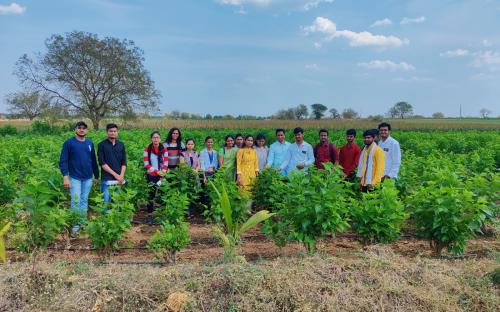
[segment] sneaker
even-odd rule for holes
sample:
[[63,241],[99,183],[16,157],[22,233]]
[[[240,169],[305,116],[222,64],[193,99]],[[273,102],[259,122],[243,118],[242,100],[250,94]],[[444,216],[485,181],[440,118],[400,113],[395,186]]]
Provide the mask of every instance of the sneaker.
[[148,215],[146,218],[146,223],[147,225],[152,226],[153,224],[153,217],[152,215]]

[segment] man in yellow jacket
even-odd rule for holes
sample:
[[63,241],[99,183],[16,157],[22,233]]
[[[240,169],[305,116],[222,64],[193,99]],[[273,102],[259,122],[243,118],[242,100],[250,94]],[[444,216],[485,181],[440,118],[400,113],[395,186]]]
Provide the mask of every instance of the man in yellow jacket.
[[375,138],[377,134],[375,129],[368,130],[363,133],[364,141],[365,145],[361,153],[358,166],[357,175],[361,180],[360,189],[365,192],[373,189],[373,186],[381,183],[381,179],[384,173],[385,157],[383,150],[376,145]]

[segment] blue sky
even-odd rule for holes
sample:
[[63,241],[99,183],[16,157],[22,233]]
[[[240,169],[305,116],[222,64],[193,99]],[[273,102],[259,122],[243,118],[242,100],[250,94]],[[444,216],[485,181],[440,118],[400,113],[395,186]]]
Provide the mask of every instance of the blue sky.
[[269,115],[281,109],[303,104],[321,103],[339,110],[350,107],[364,115],[385,113],[394,103],[403,100],[413,104],[416,113],[427,115],[440,111],[449,116],[458,116],[460,104],[464,115],[477,116],[482,107],[492,110],[495,116],[500,114],[500,0],[471,0],[467,1],[441,0],[381,0],[377,1],[327,0],[220,0],[138,1],[94,0],[0,1],[0,112],[6,112],[4,96],[20,88],[13,73],[15,61],[22,55],[45,51],[44,42],[49,36],[77,30],[95,33],[101,37],[108,36],[131,39],[145,52],[145,63],[162,95],[161,108],[163,112],[176,110],[200,113]]

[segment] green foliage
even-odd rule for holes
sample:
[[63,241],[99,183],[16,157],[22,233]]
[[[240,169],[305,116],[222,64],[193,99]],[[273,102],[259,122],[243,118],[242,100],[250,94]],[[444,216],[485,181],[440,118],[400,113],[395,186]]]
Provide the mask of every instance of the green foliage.
[[214,235],[218,237],[224,249],[224,259],[227,261],[234,261],[237,257],[236,246],[240,241],[242,234],[273,216],[274,214],[264,210],[259,211],[244,221],[239,220],[234,218],[230,199],[225,187],[225,183],[221,184],[220,188],[217,188],[215,184],[210,180],[210,184],[219,198],[222,213],[224,221],[224,226],[219,225],[214,228]]
[[112,251],[118,248],[118,241],[125,236],[127,231],[131,226],[131,221],[135,211],[135,207],[131,199],[135,196],[135,192],[122,187],[118,192],[114,191],[113,187],[110,187],[109,191],[112,198],[111,202],[107,205],[103,200],[101,193],[92,200],[97,204],[93,209],[97,214],[88,221],[84,232],[88,234],[93,246],[97,249],[100,256],[103,257],[109,256]]
[[382,186],[369,193],[362,193],[360,200],[354,200],[354,204],[351,211],[351,216],[353,223],[353,228],[363,239],[364,244],[375,242],[387,243],[395,241],[398,237],[400,233],[400,227],[407,217],[403,205],[398,197],[398,193],[393,180],[385,180]]
[[277,214],[277,220],[269,220],[263,230],[268,235],[274,239],[279,246],[285,245],[287,241],[298,241],[304,244],[309,251],[314,251],[318,240],[325,237],[328,232],[333,234],[346,230],[349,226],[348,222],[349,200],[352,191],[349,183],[342,180],[343,172],[337,167],[333,168],[330,164],[325,164],[325,170],[318,170],[311,167],[306,174],[299,173],[291,175],[288,184],[278,180],[276,187],[284,190],[282,199],[274,203]]
[[7,256],[5,246],[5,242],[4,237],[8,230],[9,230],[11,223],[7,223],[1,228],[0,229],[0,260],[4,261],[5,263]]
[[153,234],[148,243],[147,247],[155,252],[156,258],[162,258],[168,262],[175,262],[175,258],[176,252],[180,251],[184,247],[189,244],[190,241],[188,227],[188,223],[182,221],[174,225],[167,221],[163,221],[160,225],[159,229]]
[[18,132],[16,127],[10,125],[0,126],[0,136],[15,136]]
[[464,252],[467,240],[474,237],[475,231],[479,229],[485,217],[482,212],[486,207],[486,201],[482,198],[474,198],[474,194],[469,190],[465,189],[463,184],[456,174],[445,169],[439,169],[435,171],[433,179],[429,179],[425,184],[417,188],[409,200],[409,205],[411,210],[413,222],[419,235],[429,240],[434,251],[435,255],[439,256],[445,247],[451,252],[455,254],[460,254]]
[[259,210],[261,209],[272,210],[275,202],[280,201],[283,195],[284,189],[280,187],[281,183],[279,182],[283,182],[287,179],[282,174],[277,171],[273,169],[263,169],[259,174],[257,178],[253,190],[252,188],[253,198],[252,205],[255,209]]

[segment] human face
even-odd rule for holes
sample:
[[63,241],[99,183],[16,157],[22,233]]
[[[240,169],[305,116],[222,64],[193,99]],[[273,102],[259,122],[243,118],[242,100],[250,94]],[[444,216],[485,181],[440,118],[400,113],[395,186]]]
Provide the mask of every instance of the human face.
[[88,132],[88,131],[87,127],[83,126],[78,126],[80,127],[75,128],[75,132],[77,136],[82,138],[85,137]]
[[254,138],[250,137],[245,140],[245,144],[247,148],[251,148],[253,145],[254,140],[252,139]]
[[389,137],[390,133],[389,129],[387,128],[389,127],[381,127],[379,130],[379,136],[384,140],[385,140]]
[[236,144],[238,148],[239,146],[239,148],[243,146],[244,138],[240,136],[236,138]]
[[326,132],[322,132],[319,134],[320,142],[322,143],[326,143],[328,140],[328,134]]
[[260,139],[258,140],[257,141],[257,146],[259,147],[263,147],[265,144],[265,139]]
[[211,150],[213,146],[213,139],[209,139],[205,142],[205,147],[206,145],[207,149]]
[[226,141],[226,147],[233,147],[234,145],[234,139],[231,137],[229,137]]
[[180,134],[178,130],[174,130],[172,133],[172,140],[177,141],[179,137]]
[[303,141],[303,133],[301,132],[294,134],[295,139],[297,143],[302,143]]
[[374,140],[374,137],[370,136],[364,136],[364,144],[368,146],[372,144]]
[[355,136],[353,135],[347,135],[347,141],[349,144],[353,144],[355,140]]
[[285,140],[285,136],[284,132],[281,131],[277,133],[276,136],[277,140],[281,143],[283,143]]
[[191,141],[191,140],[187,142],[186,147],[188,151],[190,151],[194,150],[195,145],[193,141]]
[[155,133],[151,138],[152,144],[155,146],[159,146],[161,140],[161,136],[159,134]]
[[116,128],[111,128],[107,130],[107,135],[108,139],[113,140],[115,140],[118,136],[118,129]]

